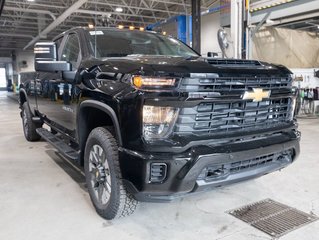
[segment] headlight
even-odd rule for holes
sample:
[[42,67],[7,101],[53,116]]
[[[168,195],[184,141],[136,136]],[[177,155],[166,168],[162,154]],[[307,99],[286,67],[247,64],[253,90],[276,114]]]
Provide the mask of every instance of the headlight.
[[177,108],[169,107],[163,107],[151,106],[145,105],[143,108],[143,135],[146,140],[155,139],[162,139],[167,137],[172,131],[172,129],[174,125],[178,115],[178,110]]
[[170,88],[175,86],[176,80],[175,78],[171,78],[161,77],[160,78],[156,77],[135,76],[133,76],[132,79],[132,83],[135,87],[140,89],[157,88]]
[[300,99],[298,99],[299,97],[298,93],[298,89],[296,87],[292,87],[292,91],[293,97],[291,99],[290,110],[289,115],[290,113],[289,118],[289,120],[292,121],[296,115],[297,111],[296,107],[297,103]]
[[291,99],[290,114],[289,120],[292,121],[294,119],[296,111],[296,103],[297,101],[295,97]]

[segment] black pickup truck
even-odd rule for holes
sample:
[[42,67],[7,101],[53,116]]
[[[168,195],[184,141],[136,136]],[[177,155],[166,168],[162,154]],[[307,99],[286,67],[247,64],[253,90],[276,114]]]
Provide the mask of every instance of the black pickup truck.
[[75,28],[63,33],[50,42],[41,42],[34,45],[36,78],[25,82],[20,87],[20,104],[25,137],[29,141],[44,139],[51,143],[65,157],[75,161],[84,167],[89,194],[96,210],[101,216],[107,219],[129,215],[135,210],[138,201],[168,201],[187,194],[257,177],[284,168],[295,160],[299,153],[299,134],[294,116],[295,94],[292,84],[291,72],[285,67],[252,60],[220,59],[204,59],[188,46],[173,38],[152,32],[133,31],[124,29],[104,28],[97,29]]

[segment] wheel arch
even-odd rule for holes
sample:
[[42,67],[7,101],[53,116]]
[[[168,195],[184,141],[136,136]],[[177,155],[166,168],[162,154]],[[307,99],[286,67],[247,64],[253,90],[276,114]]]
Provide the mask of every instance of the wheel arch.
[[87,138],[92,130],[97,127],[108,126],[112,126],[114,129],[114,133],[119,147],[122,146],[122,139],[119,122],[115,112],[111,107],[106,104],[100,102],[95,100],[85,100],[80,104],[77,116],[77,130],[80,148],[81,150],[81,163],[83,163],[84,150]]
[[25,103],[23,102],[27,102],[28,104],[29,106],[29,104],[26,91],[24,90],[26,89],[20,88],[19,93],[19,103],[20,107]]

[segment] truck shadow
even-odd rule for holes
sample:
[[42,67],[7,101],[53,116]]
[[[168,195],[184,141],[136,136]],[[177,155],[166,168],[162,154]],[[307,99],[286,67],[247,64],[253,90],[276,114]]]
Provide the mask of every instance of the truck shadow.
[[52,149],[50,149],[45,151],[49,157],[69,175],[83,190],[87,192],[86,182],[85,179],[84,170],[82,167],[78,166],[64,158],[63,156],[54,150]]

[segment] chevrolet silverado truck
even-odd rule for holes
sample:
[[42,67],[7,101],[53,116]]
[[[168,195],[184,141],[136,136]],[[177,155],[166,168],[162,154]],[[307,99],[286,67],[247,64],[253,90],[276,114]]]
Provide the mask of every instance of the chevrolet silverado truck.
[[205,59],[179,40],[153,32],[110,28],[87,29],[75,28],[58,35],[52,42],[39,42],[34,47],[36,77],[20,85],[20,106],[25,138],[29,141],[36,141],[42,138],[50,143],[65,157],[83,166],[89,195],[98,214],[106,219],[126,216],[134,211],[139,201],[163,202],[197,192],[257,177],[284,168],[298,157],[300,135],[294,118],[295,92],[292,86],[291,73],[286,67],[253,60],[219,59]]

